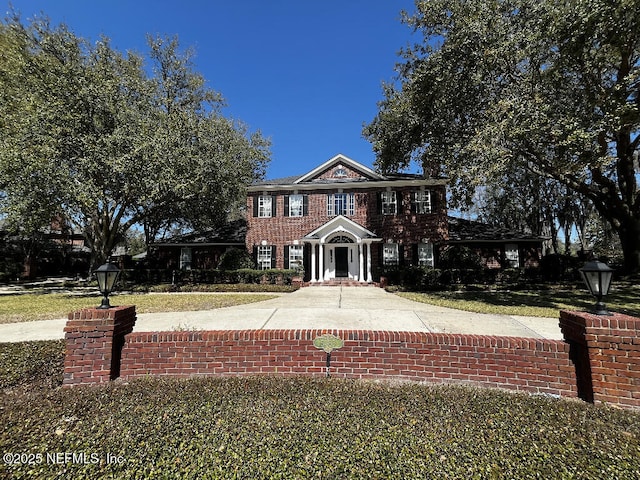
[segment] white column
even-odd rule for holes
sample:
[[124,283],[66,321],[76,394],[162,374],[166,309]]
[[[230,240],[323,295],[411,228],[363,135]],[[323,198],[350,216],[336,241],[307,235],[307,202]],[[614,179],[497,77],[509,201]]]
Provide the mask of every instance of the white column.
[[367,243],[367,281],[370,282],[372,281],[371,264],[371,242]]
[[316,245],[312,243],[311,246],[311,276],[310,281],[312,282],[316,282],[316,272],[315,268],[316,264]]
[[324,281],[324,247],[322,243],[319,243],[319,270],[318,279],[321,283],[322,282]]
[[365,281],[364,276],[364,270],[363,259],[364,261],[363,254],[363,250],[362,243],[358,243],[359,273],[358,281],[362,282]]

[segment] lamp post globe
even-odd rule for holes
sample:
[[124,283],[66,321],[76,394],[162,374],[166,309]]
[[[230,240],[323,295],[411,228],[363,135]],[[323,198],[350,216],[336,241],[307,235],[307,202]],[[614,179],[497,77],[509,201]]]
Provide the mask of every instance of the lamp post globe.
[[97,278],[99,290],[103,296],[101,304],[98,308],[101,309],[106,309],[111,308],[108,297],[112,291],[121,271],[118,267],[110,263],[105,263],[99,267],[94,272]]
[[579,270],[583,280],[592,295],[596,298],[595,315],[612,315],[606,309],[606,305],[602,302],[602,298],[608,294],[610,289],[613,272],[614,270],[604,263],[596,260],[588,262]]

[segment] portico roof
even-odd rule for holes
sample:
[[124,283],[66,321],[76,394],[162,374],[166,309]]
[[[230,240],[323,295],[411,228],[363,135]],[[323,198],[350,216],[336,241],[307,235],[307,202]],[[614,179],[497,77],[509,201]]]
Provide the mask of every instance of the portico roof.
[[368,229],[344,216],[340,214],[303,237],[303,240],[312,240],[319,241],[323,243],[335,234],[342,233],[346,233],[352,235],[359,244],[362,240],[381,241],[382,239]]

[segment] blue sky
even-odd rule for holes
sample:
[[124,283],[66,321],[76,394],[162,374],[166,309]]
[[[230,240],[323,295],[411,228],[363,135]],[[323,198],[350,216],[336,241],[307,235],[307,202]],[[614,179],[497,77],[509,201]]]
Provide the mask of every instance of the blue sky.
[[[382,99],[381,82],[393,80],[398,50],[417,40],[409,27],[400,23],[400,10],[414,11],[413,0],[194,0],[169,1],[161,0],[112,0],[92,1],[70,0],[13,0],[11,4],[25,20],[44,13],[56,24],[65,22],[76,35],[95,40],[102,34],[110,38],[115,49],[146,53],[146,34],[177,35],[183,48],[195,48],[195,67],[207,80],[210,87],[223,94],[228,105],[224,115],[246,122],[252,130],[259,130],[272,141],[272,159],[267,176],[272,178],[305,173],[339,152],[370,167],[375,158],[370,144],[361,136],[362,126],[374,118],[378,101]],[[3,0],[7,12],[10,2]]]

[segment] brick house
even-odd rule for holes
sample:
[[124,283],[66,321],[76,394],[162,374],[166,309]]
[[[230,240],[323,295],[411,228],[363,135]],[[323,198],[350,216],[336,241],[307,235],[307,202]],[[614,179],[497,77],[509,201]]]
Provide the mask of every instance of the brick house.
[[254,184],[248,188],[246,247],[254,255],[258,268],[304,268],[305,280],[313,283],[341,279],[359,282],[373,282],[378,277],[381,267],[397,265],[415,265],[434,266],[437,245],[448,239],[448,222],[446,202],[446,179],[428,178],[413,174],[380,174],[343,155],[339,154],[304,175],[265,181]]
[[153,268],[188,270],[194,269],[207,270],[217,268],[224,252],[231,248],[245,248],[246,223],[243,219],[228,222],[215,228],[211,228],[173,236],[154,243],[150,245],[150,254],[147,260]]

